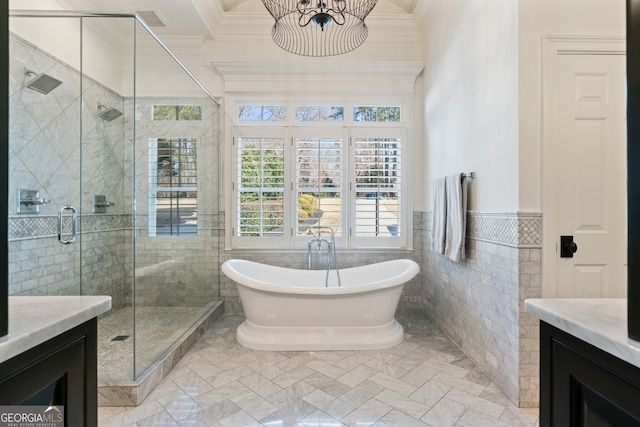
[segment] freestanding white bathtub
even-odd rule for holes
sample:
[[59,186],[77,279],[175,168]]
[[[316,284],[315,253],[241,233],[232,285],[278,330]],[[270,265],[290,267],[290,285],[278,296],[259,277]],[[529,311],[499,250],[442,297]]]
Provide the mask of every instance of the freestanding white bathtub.
[[330,271],[329,287],[325,287],[326,270],[303,270],[277,267],[244,260],[234,259],[222,263],[222,272],[237,283],[246,319],[237,329],[236,336],[239,343],[247,347],[260,350],[289,351],[320,350],[360,350],[388,348],[403,342],[404,330],[394,317],[404,284],[418,274],[419,267],[413,260],[401,259],[339,270],[342,286],[339,287],[335,270]]

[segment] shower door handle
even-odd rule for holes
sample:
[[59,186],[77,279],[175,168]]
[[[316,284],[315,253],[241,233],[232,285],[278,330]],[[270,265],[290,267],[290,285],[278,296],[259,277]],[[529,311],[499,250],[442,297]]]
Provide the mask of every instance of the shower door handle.
[[[58,239],[59,243],[64,244],[69,244],[73,243],[76,239],[77,233],[77,212],[75,208],[71,205],[67,205],[59,209],[58,216]],[[72,232],[71,239],[65,240],[62,239],[63,225],[63,210],[72,210]]]

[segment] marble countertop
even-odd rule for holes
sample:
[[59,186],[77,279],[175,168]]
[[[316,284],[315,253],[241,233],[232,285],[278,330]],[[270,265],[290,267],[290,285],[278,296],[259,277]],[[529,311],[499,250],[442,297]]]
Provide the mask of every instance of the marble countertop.
[[640,342],[627,338],[627,299],[526,299],[525,304],[525,311],[547,323],[603,350],[635,366],[640,367]]
[[0,338],[0,363],[5,361],[56,336],[73,328],[111,309],[111,296],[11,296],[9,300],[9,335]]

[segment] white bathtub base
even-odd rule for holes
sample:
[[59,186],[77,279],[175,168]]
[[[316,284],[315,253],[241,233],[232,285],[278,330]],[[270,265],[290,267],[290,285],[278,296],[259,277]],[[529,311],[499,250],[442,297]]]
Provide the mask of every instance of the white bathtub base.
[[401,325],[394,319],[387,324],[376,326],[344,327],[297,327],[263,326],[254,324],[247,320],[238,327],[236,333],[236,340],[242,345],[251,349],[271,351],[352,350],[376,350],[389,348],[400,344],[404,338],[404,331]]

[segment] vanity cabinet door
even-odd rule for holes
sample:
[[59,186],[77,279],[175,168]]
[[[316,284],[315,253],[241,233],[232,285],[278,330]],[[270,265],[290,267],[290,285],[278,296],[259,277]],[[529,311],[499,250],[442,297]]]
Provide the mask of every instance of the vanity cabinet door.
[[541,401],[540,426],[569,427],[587,426],[592,427],[640,427],[640,369],[631,365],[541,321]]
[[77,327],[1,364],[0,365],[0,405],[64,405],[66,426],[97,426],[97,378],[96,319]]

